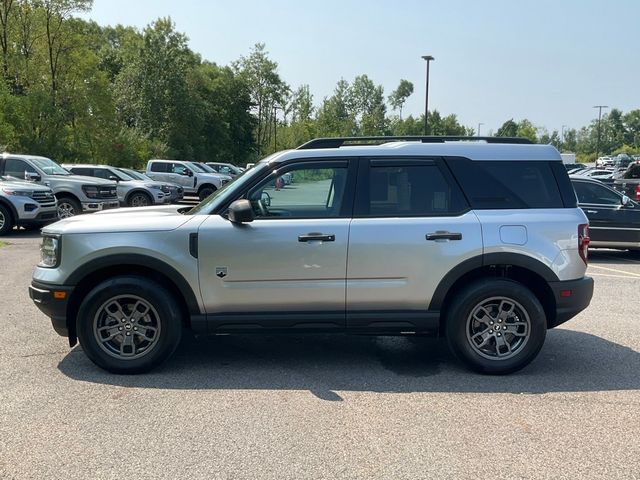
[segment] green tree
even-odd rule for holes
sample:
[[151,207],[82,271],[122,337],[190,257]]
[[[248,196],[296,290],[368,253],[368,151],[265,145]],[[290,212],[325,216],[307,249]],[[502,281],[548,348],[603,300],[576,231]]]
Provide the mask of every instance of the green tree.
[[518,130],[518,125],[512,118],[503,123],[496,133],[496,136],[501,137],[513,137],[517,136]]
[[414,87],[413,83],[405,79],[401,79],[399,85],[396,90],[392,92],[388,99],[394,111],[395,110],[399,110],[399,115],[401,121],[402,119],[402,110],[405,103],[408,97],[412,95],[414,91]]

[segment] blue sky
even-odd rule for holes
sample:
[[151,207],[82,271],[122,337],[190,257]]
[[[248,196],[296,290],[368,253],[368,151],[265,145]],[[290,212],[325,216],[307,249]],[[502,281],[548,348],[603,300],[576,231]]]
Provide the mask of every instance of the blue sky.
[[93,10],[84,16],[104,25],[124,24],[143,28],[158,17],[171,16],[178,30],[190,37],[190,47],[204,58],[224,65],[248,53],[255,43],[264,42],[271,58],[278,62],[280,75],[292,88],[309,83],[316,104],[331,93],[340,77],[352,81],[357,75],[366,74],[389,95],[403,77],[414,83],[415,91],[407,102],[403,114],[420,114],[424,111],[425,63],[420,57],[428,53],[437,59],[431,63],[429,105],[444,114],[455,113],[463,124],[475,128],[482,121],[482,134],[496,129],[506,120],[528,118],[537,126],[560,130],[562,125],[577,128],[589,123],[598,113],[591,107],[602,103],[625,111],[640,108],[640,0],[536,0],[432,1],[428,0],[362,1],[336,0],[314,1],[273,0],[269,1],[167,0],[94,0]]

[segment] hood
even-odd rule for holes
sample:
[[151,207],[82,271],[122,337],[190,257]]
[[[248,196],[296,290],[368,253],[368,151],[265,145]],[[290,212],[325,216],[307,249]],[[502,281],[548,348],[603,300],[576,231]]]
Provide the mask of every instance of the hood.
[[98,213],[80,215],[61,220],[45,227],[43,233],[65,234],[84,233],[119,233],[153,231],[168,231],[176,229],[194,217],[178,213],[186,207],[179,205],[164,205],[166,206],[111,209]]
[[53,191],[48,187],[33,183],[34,182],[24,181],[12,178],[6,179],[10,177],[0,177],[0,188],[6,187],[22,191],[27,191],[48,192]]
[[43,179],[44,182],[49,182],[54,180],[85,185],[94,185],[111,186],[116,187],[116,182],[95,177],[86,176],[71,174],[73,175],[50,175]]

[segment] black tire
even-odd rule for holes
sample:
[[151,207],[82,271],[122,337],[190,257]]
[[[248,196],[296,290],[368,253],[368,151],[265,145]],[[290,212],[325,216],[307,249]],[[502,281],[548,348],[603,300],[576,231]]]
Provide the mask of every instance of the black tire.
[[201,201],[205,199],[216,191],[216,188],[212,186],[207,185],[202,187],[201,187],[199,191],[198,192],[198,196]]
[[127,200],[127,205],[130,207],[137,207],[148,206],[153,204],[153,199],[147,194],[143,192],[135,192],[131,194]]
[[456,357],[471,369],[484,374],[507,374],[522,369],[536,357],[543,345],[546,335],[547,324],[544,309],[535,295],[527,288],[521,284],[511,280],[487,278],[473,283],[456,294],[450,305],[446,320],[446,336],[449,347]]
[[62,197],[58,199],[58,208],[57,206],[58,218],[61,219],[66,218],[82,214],[82,207],[79,201],[73,198],[69,197]]
[[[133,374],[146,372],[158,366],[172,354],[180,343],[182,332],[182,313],[177,301],[169,291],[160,285],[144,277],[138,276],[118,276],[97,285],[83,300],[78,313],[77,324],[78,339],[87,356],[98,366],[113,373],[126,374]],[[134,312],[138,311],[131,306],[151,307],[134,322]],[[151,337],[146,336],[148,331],[152,333]],[[114,306],[120,306],[119,312]],[[122,322],[122,315],[126,320]]]
[[8,208],[0,204],[0,236],[4,235],[11,231],[14,226],[14,222],[13,217],[11,213]]

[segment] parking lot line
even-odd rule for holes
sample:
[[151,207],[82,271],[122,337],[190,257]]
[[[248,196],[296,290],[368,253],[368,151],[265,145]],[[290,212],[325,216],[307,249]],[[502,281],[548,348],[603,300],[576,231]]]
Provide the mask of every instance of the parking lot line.
[[603,267],[598,265],[589,264],[589,268],[595,268],[624,274],[632,277],[636,277],[640,278],[640,274],[612,268],[607,267]]
[[617,278],[623,278],[625,279],[634,278],[636,277],[625,275],[614,275],[610,274],[596,273],[590,272],[589,275],[592,276],[604,277]]

